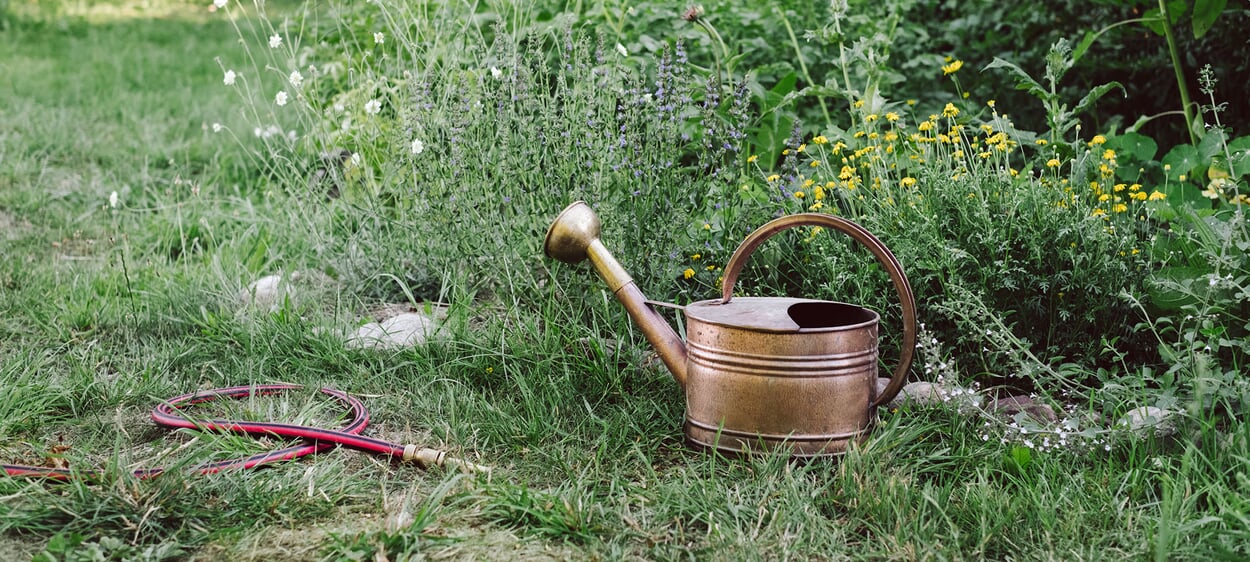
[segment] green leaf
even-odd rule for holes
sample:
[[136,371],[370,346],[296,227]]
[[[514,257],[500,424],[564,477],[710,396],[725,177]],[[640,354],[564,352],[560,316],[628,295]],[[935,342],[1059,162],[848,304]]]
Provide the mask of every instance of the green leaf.
[[1074,65],[1079,60],[1097,38],[1099,35],[1091,31],[1087,31],[1081,40],[1076,46],[1072,52],[1071,59]]
[[1094,87],[1072,110],[1073,115],[1079,115],[1091,107],[1100,98],[1109,92],[1113,89],[1118,88],[1126,95],[1126,91],[1120,83],[1116,82],[1111,82]]
[[1226,0],[1195,0],[1192,18],[1194,38],[1200,38],[1210,30],[1216,20],[1226,7]]
[[1222,152],[1226,136],[1222,129],[1214,128],[1206,132],[1199,144],[1198,149],[1198,157],[1201,163],[1209,162],[1213,156]]
[[1000,58],[995,57],[993,61],[984,67],[982,71],[998,68],[1003,68],[1007,70],[1016,77],[1017,85],[1017,89],[1022,90],[1026,90],[1031,94],[1045,100],[1050,98],[1050,93],[1026,72],[1015,64]]
[[1191,286],[1194,282],[1203,278],[1211,271],[1207,268],[1199,267],[1178,266],[1162,268],[1148,277],[1145,284],[1147,294],[1150,298],[1150,303],[1161,310],[1178,310],[1186,305],[1198,304],[1199,300],[1197,296],[1182,289]]
[[1231,156],[1228,167],[1231,177],[1235,180],[1245,176],[1250,175],[1250,136],[1244,136],[1233,140],[1228,145],[1228,149]]
[[1139,133],[1131,132],[1119,135],[1108,140],[1106,146],[1114,150],[1120,155],[1128,155],[1135,161],[1143,163],[1152,161],[1158,150],[1158,145],[1153,139]]
[[1195,168],[1201,164],[1201,160],[1197,149],[1191,145],[1185,144],[1176,146],[1165,155],[1162,162],[1165,168],[1165,174],[1169,180],[1179,181],[1180,176],[1184,175],[1189,176]]

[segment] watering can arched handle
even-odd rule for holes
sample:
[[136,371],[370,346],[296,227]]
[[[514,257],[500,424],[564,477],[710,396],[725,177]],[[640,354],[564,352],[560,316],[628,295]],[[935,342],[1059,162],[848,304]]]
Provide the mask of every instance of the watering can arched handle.
[[871,406],[876,407],[893,399],[901,389],[912,361],[917,339],[917,327],[914,295],[900,264],[897,259],[883,243],[863,227],[851,221],[830,215],[815,213],[804,213],[781,217],[765,224],[744,239],[726,265],[722,286],[722,303],[729,303],[732,298],[732,292],[739,274],[747,259],[761,243],[781,231],[798,226],[821,226],[835,229],[848,235],[868,248],[881,264],[885,266],[901,301],[902,307],[904,333],[899,362],[887,387],[872,401]]

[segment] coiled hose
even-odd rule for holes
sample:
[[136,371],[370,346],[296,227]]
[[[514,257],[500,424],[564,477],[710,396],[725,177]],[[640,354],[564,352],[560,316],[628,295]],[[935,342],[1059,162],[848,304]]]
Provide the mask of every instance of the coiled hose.
[[[199,404],[220,399],[238,399],[254,396],[265,396],[305,388],[300,385],[271,384],[219,388],[177,396],[157,406],[150,415],[154,422],[164,427],[179,428],[303,439],[302,443],[248,457],[208,463],[192,469],[202,475],[233,469],[245,469],[325,451],[337,446],[388,456],[402,462],[415,462],[424,468],[432,466],[451,466],[466,472],[490,472],[488,467],[446,456],[444,452],[410,444],[402,445],[359,435],[368,425],[369,415],[362,402],[350,394],[332,388],[321,388],[320,393],[333,397],[347,408],[351,419],[342,427],[335,430],[280,423],[214,419],[190,421],[179,414],[178,406]],[[54,468],[3,464],[6,475],[17,477],[31,477],[66,480],[76,476],[91,478],[93,473]],[[165,468],[142,468],[132,473],[142,479],[154,477],[164,472]]]

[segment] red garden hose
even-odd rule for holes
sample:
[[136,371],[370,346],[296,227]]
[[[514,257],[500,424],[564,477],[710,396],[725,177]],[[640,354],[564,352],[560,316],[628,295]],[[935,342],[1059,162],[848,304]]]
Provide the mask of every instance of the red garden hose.
[[[360,399],[336,389],[321,388],[320,392],[336,399],[348,408],[351,418],[341,429],[333,430],[288,424],[214,419],[190,421],[180,415],[177,408],[181,405],[192,405],[224,398],[235,399],[276,394],[286,391],[304,389],[301,385],[272,384],[221,388],[186,394],[168,400],[154,408],[151,417],[157,424],[168,427],[304,439],[302,443],[284,448],[243,458],[214,462],[197,466],[194,470],[202,474],[210,474],[229,469],[250,468],[282,460],[288,460],[342,446],[371,453],[387,455],[402,462],[414,461],[423,467],[449,465],[465,471],[489,472],[489,468],[466,461],[449,457],[442,451],[409,445],[403,445],[361,436],[369,421],[369,415]],[[64,480],[77,476],[91,477],[91,473],[84,473],[63,469],[4,464],[3,468],[8,476],[35,477]],[[164,472],[165,468],[146,468],[133,471],[137,478],[151,478]]]

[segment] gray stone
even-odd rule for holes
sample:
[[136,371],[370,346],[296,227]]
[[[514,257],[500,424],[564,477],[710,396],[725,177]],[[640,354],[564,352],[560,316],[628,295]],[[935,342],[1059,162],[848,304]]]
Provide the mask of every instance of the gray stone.
[[272,311],[278,310],[286,298],[293,295],[293,287],[286,283],[282,275],[275,274],[263,277],[253,282],[246,288],[239,292],[237,299],[242,305]]
[[1175,416],[1177,412],[1152,406],[1144,406],[1129,411],[1116,423],[1117,427],[1124,428],[1134,431],[1140,432],[1148,430],[1152,430],[1161,435],[1170,435],[1176,432]]
[[1058,422],[1058,416],[1052,407],[1048,404],[1037,402],[1028,396],[1019,395],[1000,398],[989,404],[987,411],[997,414],[1005,418],[1012,419],[1022,413],[1034,421],[1040,423],[1052,424]]
[[904,386],[898,397],[890,403],[910,401],[920,405],[926,405],[939,404],[945,401],[948,395],[946,390],[939,384],[923,381],[909,383]]
[[377,349],[393,349],[420,345],[437,332],[438,328],[436,321],[420,313],[410,312],[397,315],[379,322],[373,322],[363,325],[347,337],[347,347]]

